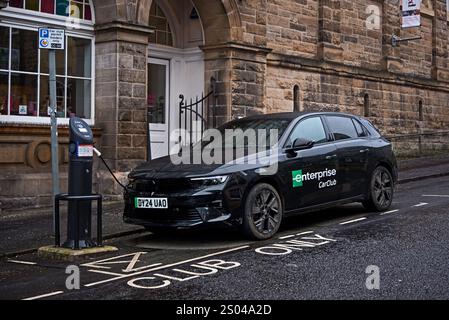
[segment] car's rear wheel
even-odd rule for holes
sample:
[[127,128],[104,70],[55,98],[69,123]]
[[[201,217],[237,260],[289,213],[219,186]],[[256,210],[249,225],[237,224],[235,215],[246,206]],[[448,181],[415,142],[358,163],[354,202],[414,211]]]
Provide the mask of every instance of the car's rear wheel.
[[388,169],[382,166],[378,166],[374,171],[371,178],[370,184],[369,195],[369,199],[363,202],[364,207],[368,210],[373,211],[384,211],[391,207],[394,191],[394,184],[392,176]]
[[246,198],[242,226],[244,235],[251,239],[262,240],[271,238],[279,229],[283,215],[283,210],[281,198],[275,188],[269,184],[263,183],[256,185],[251,189]]

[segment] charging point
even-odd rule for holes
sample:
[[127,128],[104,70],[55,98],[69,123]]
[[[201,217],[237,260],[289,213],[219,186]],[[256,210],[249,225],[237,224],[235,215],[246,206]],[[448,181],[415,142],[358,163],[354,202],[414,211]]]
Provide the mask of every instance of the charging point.
[[[69,124],[70,135],[69,154],[68,195],[77,197],[88,196],[92,196],[92,178],[93,156],[93,134],[91,128],[82,120],[78,118],[71,118]],[[91,200],[68,201],[68,217],[67,240],[62,246],[68,248],[87,248],[96,246],[96,244],[91,238]]]
[[[69,163],[68,194],[57,194],[54,199],[55,230],[55,245],[39,248],[38,255],[45,258],[66,260],[73,261],[86,256],[116,251],[118,250],[116,247],[103,245],[102,229],[102,195],[98,194],[92,194],[92,178],[93,160],[94,152],[104,161],[101,157],[101,153],[93,147],[93,134],[91,129],[88,124],[81,119],[76,117],[70,119],[69,126],[70,133],[69,154]],[[61,247],[60,237],[60,201],[64,201],[68,203],[68,214],[67,239]],[[96,239],[93,240],[91,231],[92,223],[92,201],[97,201],[97,224]]]

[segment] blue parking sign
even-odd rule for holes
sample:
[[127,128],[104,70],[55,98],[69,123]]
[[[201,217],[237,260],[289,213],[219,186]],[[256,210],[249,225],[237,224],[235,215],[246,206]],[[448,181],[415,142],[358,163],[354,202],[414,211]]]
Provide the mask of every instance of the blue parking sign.
[[47,38],[49,37],[49,33],[48,29],[40,29],[40,38]]
[[39,49],[65,50],[65,31],[66,30],[62,29],[61,29],[39,28]]

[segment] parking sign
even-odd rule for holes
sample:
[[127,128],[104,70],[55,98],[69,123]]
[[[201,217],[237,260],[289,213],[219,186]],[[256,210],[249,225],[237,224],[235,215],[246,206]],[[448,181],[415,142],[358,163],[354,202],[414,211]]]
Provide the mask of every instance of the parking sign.
[[39,49],[49,49],[64,50],[65,48],[65,30],[61,29],[60,29],[39,28]]

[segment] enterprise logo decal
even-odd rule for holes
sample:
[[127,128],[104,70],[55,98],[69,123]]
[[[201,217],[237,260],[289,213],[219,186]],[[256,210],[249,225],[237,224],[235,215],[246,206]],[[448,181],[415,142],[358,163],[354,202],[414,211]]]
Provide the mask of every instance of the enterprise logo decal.
[[336,177],[337,173],[336,169],[326,169],[325,170],[312,173],[309,172],[304,174],[302,170],[292,171],[292,184],[293,188],[302,187],[305,181],[311,181],[316,180],[320,181],[319,186],[320,189],[323,188],[336,185],[336,180],[324,182],[321,182],[321,179],[325,178],[329,178]]
[[292,174],[293,184],[293,188],[300,187],[304,186],[303,185],[302,172],[302,170],[296,170],[298,171],[293,171]]

